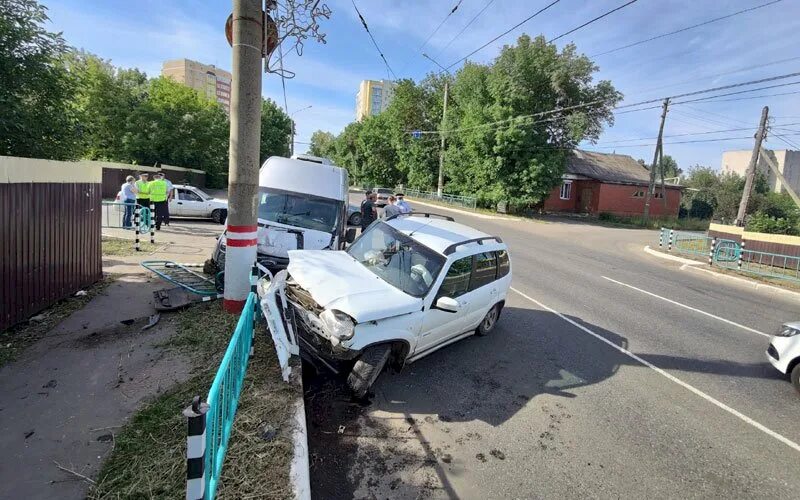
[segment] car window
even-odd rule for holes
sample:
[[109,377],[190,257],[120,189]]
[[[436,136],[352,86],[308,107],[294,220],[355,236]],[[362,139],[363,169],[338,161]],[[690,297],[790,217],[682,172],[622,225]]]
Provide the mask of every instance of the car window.
[[187,190],[179,190],[179,199],[186,201],[203,201],[203,199],[197,194],[191,191]]
[[498,268],[497,277],[498,279],[508,274],[510,270],[510,263],[508,254],[507,250],[503,250],[496,252],[498,263]]
[[380,188],[376,190],[378,194],[392,194],[392,190],[390,189],[384,188]]
[[483,252],[475,255],[475,267],[472,279],[470,285],[470,290],[474,290],[491,282],[496,279],[497,269],[496,256],[495,252]]
[[347,253],[374,274],[395,287],[412,296],[421,297],[428,293],[444,264],[445,258],[382,221],[371,226],[347,249]]
[[445,296],[455,298],[466,293],[469,289],[470,277],[472,269],[472,256],[454,261],[450,267],[443,281],[437,296]]
[[335,231],[340,209],[340,201],[303,194],[286,192],[260,187],[258,217],[265,220],[318,231],[330,232]]

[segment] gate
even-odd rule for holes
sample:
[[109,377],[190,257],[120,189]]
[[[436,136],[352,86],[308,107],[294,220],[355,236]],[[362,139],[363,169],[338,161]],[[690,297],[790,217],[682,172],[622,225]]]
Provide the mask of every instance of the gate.
[[739,243],[733,240],[725,239],[719,239],[714,252],[714,261],[719,262],[737,262],[741,254],[741,247]]

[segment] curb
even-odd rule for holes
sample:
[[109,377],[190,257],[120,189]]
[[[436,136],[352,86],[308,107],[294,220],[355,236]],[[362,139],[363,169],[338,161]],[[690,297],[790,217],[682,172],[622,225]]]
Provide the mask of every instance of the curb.
[[697,261],[676,256],[670,254],[666,254],[662,252],[653,249],[648,245],[644,247],[644,251],[649,254],[666,260],[669,260],[681,263],[685,266],[698,266],[704,263]]
[[682,263],[680,270],[684,271],[689,270],[696,271],[708,274],[717,279],[725,279],[736,282],[757,290],[771,294],[778,295],[782,295],[790,299],[800,301],[800,293],[775,286],[758,282],[744,277],[734,276],[717,272],[703,267],[704,263],[667,254],[653,249],[648,245],[644,247],[644,251],[649,254],[668,260]]
[[502,220],[519,221],[522,219],[504,216],[493,216],[476,212],[446,207],[438,204],[427,203],[412,197],[406,196],[407,199],[417,204],[444,210],[454,212],[473,217],[491,220]]
[[[308,449],[308,437],[305,412],[304,398],[301,396],[296,404],[293,417],[294,421],[292,433],[293,451],[293,457],[290,466],[290,480],[295,499],[300,500],[310,500],[311,496],[310,477],[310,469]],[[298,367],[297,370],[293,370],[293,377],[297,379],[291,382],[300,386],[300,390],[302,395],[302,367]]]

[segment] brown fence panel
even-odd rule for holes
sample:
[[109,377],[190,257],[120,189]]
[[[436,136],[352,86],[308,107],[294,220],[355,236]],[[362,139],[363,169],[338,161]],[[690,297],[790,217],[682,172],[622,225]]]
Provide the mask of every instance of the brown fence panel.
[[100,183],[59,183],[38,182],[34,183],[0,183],[0,271],[2,275],[0,286],[0,331],[26,318],[102,278],[102,266],[100,237],[102,189]]

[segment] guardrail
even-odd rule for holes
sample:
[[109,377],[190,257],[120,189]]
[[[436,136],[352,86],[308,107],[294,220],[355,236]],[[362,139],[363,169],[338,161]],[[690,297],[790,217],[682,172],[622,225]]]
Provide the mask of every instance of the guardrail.
[[220,477],[245,375],[253,344],[255,317],[255,309],[258,302],[256,294],[251,291],[204,403],[198,395],[193,399],[192,404],[182,412],[188,419],[187,454],[187,499],[204,499],[213,500]]
[[125,210],[130,207],[133,209],[131,216],[130,227],[134,232],[134,245],[136,250],[140,251],[140,234],[150,233],[150,243],[154,243],[155,229],[154,220],[150,208],[142,206],[138,204],[129,204],[117,202],[111,202],[103,201],[101,215],[101,227],[112,228],[127,228],[124,224],[125,220]]
[[659,247],[668,252],[703,258],[709,265],[770,278],[800,282],[800,257],[781,254],[746,249],[746,241],[739,242],[728,239],[710,237],[705,234],[673,230],[668,228],[662,228],[659,237]]
[[404,194],[410,198],[425,199],[435,201],[472,210],[476,210],[476,198],[467,196],[462,196],[443,194],[440,196],[434,192],[426,192],[413,189],[405,189]]

